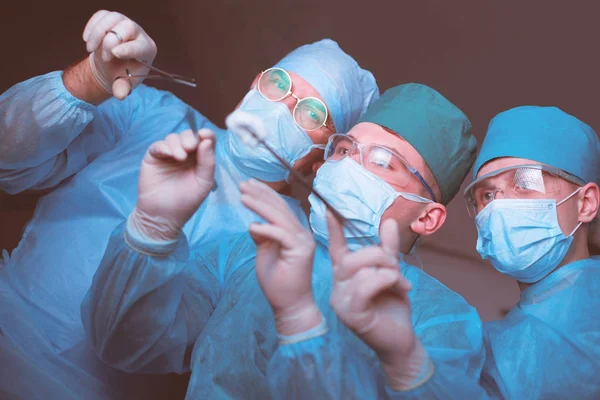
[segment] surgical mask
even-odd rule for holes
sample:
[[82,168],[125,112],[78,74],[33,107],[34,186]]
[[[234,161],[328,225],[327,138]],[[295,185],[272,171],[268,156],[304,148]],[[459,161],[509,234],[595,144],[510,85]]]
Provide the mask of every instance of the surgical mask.
[[576,194],[580,188],[559,203],[552,199],[497,199],[488,204],[477,216],[475,220],[478,231],[477,250],[483,259],[489,259],[494,267],[500,272],[521,282],[530,283],[537,282],[553,271],[564,258],[573,240],[573,234],[582,225],[581,221],[568,236],[564,235],[559,225],[557,211],[557,207]]
[[[384,211],[391,206],[398,197],[402,197],[408,200],[423,203],[429,203],[433,201],[411,193],[398,192],[386,182],[363,167],[352,159],[348,157],[338,161],[327,161],[318,170],[313,186],[343,217],[351,221],[358,229],[360,233],[354,233],[344,229],[345,238],[350,249],[355,250],[361,248],[363,243],[369,240],[379,244],[379,228]],[[328,233],[326,217],[326,206],[312,193],[308,199],[311,205],[310,222],[316,238],[324,244],[328,245]]]
[[[305,131],[296,124],[288,107],[280,102],[271,102],[263,98],[257,90],[253,89],[245,97],[239,108],[232,113],[232,115],[241,112],[251,113],[261,119],[267,131],[265,141],[278,155],[292,166],[300,159],[307,155],[314,148],[321,148],[325,146],[315,145]],[[265,147],[259,144],[251,145],[245,143],[238,135],[228,132],[228,147],[234,163],[240,170],[249,176],[268,182],[289,181],[289,170],[282,165]]]

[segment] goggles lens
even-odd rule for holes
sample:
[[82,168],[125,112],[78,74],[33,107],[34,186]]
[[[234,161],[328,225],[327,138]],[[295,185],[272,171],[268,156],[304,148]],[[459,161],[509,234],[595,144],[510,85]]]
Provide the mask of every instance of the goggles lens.
[[469,213],[471,217],[475,217],[482,209],[497,198],[512,199],[545,199],[559,192],[562,178],[552,173],[542,169],[538,166],[534,167],[526,167],[520,166],[513,169],[508,169],[500,173],[482,177],[474,182],[465,194],[468,205]]
[[330,137],[325,152],[325,159],[329,161],[339,161],[346,157],[350,157],[359,162],[363,167],[392,185],[397,187],[404,188],[410,180],[411,172],[408,166],[404,160],[392,150],[382,146],[376,145],[368,145],[362,144],[356,141],[350,136],[339,134],[335,134]]
[[290,95],[297,99],[297,103],[293,111],[293,117],[297,125],[306,131],[313,131],[325,126],[328,114],[326,105],[320,99],[313,97],[307,97],[300,100],[292,94],[292,80],[288,72],[280,68],[270,68],[262,73],[259,79],[257,87],[260,94],[266,99],[273,102],[280,101]]

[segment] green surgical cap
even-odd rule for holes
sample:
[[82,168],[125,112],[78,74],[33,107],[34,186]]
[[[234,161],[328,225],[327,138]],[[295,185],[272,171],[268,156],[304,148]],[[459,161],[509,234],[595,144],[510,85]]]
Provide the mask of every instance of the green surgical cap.
[[474,180],[483,165],[489,161],[502,157],[524,158],[555,167],[578,177],[586,182],[594,182],[600,185],[600,140],[592,128],[578,119],[555,107],[523,106],[500,113],[491,121],[473,172]]
[[415,83],[410,83],[397,86],[388,90],[369,107],[359,122],[371,122],[392,130],[406,140],[417,150],[431,170],[439,187],[442,196],[441,203],[448,204],[459,190],[461,184],[475,160],[477,141],[471,133],[471,123],[463,112],[438,92],[427,86]]

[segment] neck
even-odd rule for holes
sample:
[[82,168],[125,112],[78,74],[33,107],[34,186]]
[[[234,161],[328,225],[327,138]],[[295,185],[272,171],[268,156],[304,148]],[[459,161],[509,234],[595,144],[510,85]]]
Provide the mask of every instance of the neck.
[[263,182],[269,187],[277,192],[282,195],[291,196],[292,194],[291,185],[285,181],[280,181],[278,182]]
[[[582,225],[574,235],[574,239],[568,252],[561,262],[551,273],[552,273],[565,266],[577,261],[590,258],[590,254],[587,239],[588,231],[586,226]],[[518,282],[519,288],[521,292],[536,283],[532,283]]]

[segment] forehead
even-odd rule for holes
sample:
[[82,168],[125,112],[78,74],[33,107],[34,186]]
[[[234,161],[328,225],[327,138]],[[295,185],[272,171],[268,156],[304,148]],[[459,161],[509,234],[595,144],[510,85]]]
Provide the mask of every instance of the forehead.
[[315,97],[321,100],[327,105],[324,100],[316,89],[307,81],[299,75],[291,71],[287,71],[292,80],[292,91],[299,97]]
[[369,122],[362,122],[353,127],[348,133],[360,142],[365,144],[378,145],[393,149],[408,161],[413,166],[418,169],[424,162],[423,158],[411,144],[399,135],[385,130],[382,126]]
[[520,158],[508,157],[501,157],[489,161],[482,166],[478,172],[477,177],[478,178],[489,173],[496,171],[500,169],[518,165],[541,164],[538,162],[533,160]]

